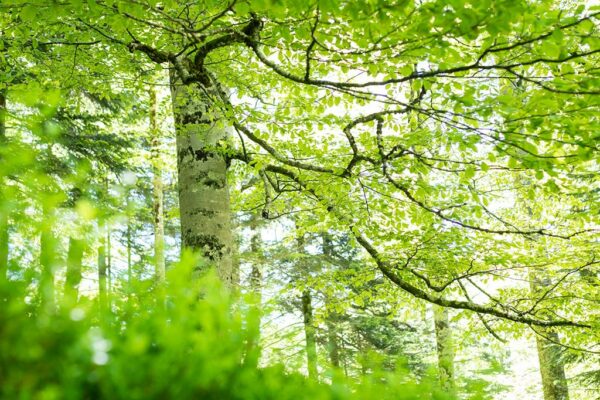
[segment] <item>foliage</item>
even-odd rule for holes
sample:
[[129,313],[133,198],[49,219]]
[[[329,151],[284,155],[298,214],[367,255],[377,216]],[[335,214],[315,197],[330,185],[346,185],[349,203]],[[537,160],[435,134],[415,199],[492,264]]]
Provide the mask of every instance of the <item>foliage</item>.
[[232,307],[225,291],[213,275],[207,276],[193,286],[189,286],[190,262],[184,260],[169,272],[169,284],[163,291],[157,290],[144,303],[116,297],[112,299],[115,313],[101,314],[93,300],[87,298],[75,305],[61,303],[54,309],[40,309],[31,304],[27,285],[2,285],[0,293],[3,306],[0,311],[0,397],[19,399],[197,399],[347,399],[351,398],[412,399],[450,399],[445,394],[437,393],[429,382],[418,385],[405,382],[401,376],[383,373],[372,379],[367,378],[360,384],[339,382],[333,387],[308,380],[300,375],[287,373],[279,366],[258,369],[243,362],[248,355],[249,326],[241,307]]

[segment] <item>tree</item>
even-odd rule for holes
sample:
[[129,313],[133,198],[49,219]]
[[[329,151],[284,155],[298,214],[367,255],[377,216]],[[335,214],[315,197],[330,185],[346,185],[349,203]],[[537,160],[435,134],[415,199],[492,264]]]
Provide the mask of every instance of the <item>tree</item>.
[[[327,225],[346,229],[376,264],[381,274],[410,295],[446,308],[470,310],[484,316],[542,327],[591,327],[595,317],[591,312],[583,321],[568,312],[560,317],[542,312],[539,307],[513,306],[529,296],[526,288],[483,303],[473,301],[458,288],[498,274],[547,262],[556,265],[560,257],[515,258],[509,242],[526,238],[543,238],[568,255],[561,243],[568,241],[570,263],[593,267],[597,249],[591,239],[596,232],[597,216],[569,211],[567,218],[555,215],[543,224],[506,217],[517,189],[512,183],[517,175],[539,182],[531,198],[542,193],[570,205],[581,202],[573,194],[583,191],[598,170],[597,123],[598,91],[594,68],[598,61],[598,11],[581,2],[568,9],[553,1],[404,2],[400,4],[365,1],[272,2],[256,1],[230,3],[218,1],[190,5],[177,2],[103,2],[54,4],[17,2],[7,10],[31,26],[30,36],[15,39],[27,45],[74,46],[90,60],[106,54],[123,71],[137,71],[147,60],[170,69],[177,128],[182,242],[213,260],[224,280],[231,281],[234,274],[227,168],[235,164],[247,174],[264,175],[265,211],[307,207]],[[582,297],[574,300],[581,309],[591,309],[590,301]],[[439,261],[424,267],[415,262],[423,258]],[[107,72],[89,62],[86,71]],[[564,306],[539,297],[543,305]],[[232,126],[240,139],[228,137]],[[596,190],[586,201],[598,200]],[[437,271],[433,265],[448,265]]]

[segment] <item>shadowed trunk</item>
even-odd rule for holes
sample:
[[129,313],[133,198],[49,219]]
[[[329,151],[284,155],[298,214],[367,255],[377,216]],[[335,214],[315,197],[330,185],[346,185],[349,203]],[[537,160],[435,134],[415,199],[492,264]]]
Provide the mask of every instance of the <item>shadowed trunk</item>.
[[318,379],[317,359],[316,336],[313,318],[312,297],[309,290],[304,290],[302,294],[302,310],[306,344],[307,364],[309,378]]
[[[221,142],[227,140],[228,130],[219,110],[214,106],[215,89],[211,87],[201,87],[198,83],[182,85],[171,76],[172,99],[176,125],[178,180],[182,241],[182,247],[198,252],[217,267],[217,274],[227,286],[232,287],[237,279],[233,258],[235,246],[232,233],[230,203],[227,179],[228,162],[217,148]],[[207,267],[203,261],[195,267],[198,274]]]
[[69,240],[69,245],[67,257],[67,265],[65,286],[64,293],[64,297],[70,302],[76,302],[78,297],[78,287],[82,278],[82,262],[84,251],[84,240],[78,239],[71,237]]
[[433,305],[435,332],[436,336],[439,376],[440,386],[446,391],[450,393],[455,393],[455,378],[454,363],[455,351],[453,343],[451,329],[449,323],[448,308]]
[[162,165],[160,149],[160,133],[158,128],[157,115],[157,96],[154,87],[151,87],[149,91],[150,105],[150,112],[149,117],[151,141],[151,159],[153,175],[153,203],[154,225],[154,257],[155,277],[158,283],[162,285],[165,280],[165,251],[164,228],[164,212],[162,170]]

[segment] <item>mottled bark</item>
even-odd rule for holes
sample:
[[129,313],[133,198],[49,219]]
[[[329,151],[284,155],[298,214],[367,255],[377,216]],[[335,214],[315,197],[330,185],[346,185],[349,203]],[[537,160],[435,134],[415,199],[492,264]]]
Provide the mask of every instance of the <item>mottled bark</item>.
[[454,365],[455,351],[453,342],[451,329],[449,323],[448,308],[433,305],[435,332],[436,336],[439,376],[440,386],[447,392],[452,393],[455,391],[455,376]]
[[[536,344],[543,390],[544,396],[544,400],[569,400],[569,394],[564,362],[562,358],[562,348],[553,342],[559,343],[558,335],[546,328],[541,327],[536,329],[539,335],[536,335]],[[551,281],[538,279],[530,271],[529,276],[531,290],[534,295],[544,289],[543,288],[551,285]]]
[[316,339],[312,305],[312,297],[309,290],[304,290],[301,297],[302,305],[302,310],[306,345],[307,365],[309,378],[318,379],[317,358]]
[[67,301],[76,301],[78,297],[78,287],[82,278],[82,260],[83,258],[85,241],[84,240],[71,237],[69,240],[69,244],[67,256],[67,263],[66,278],[64,292],[64,296]]
[[151,87],[149,91],[150,105],[149,121],[150,125],[151,147],[151,160],[153,175],[153,205],[154,227],[154,257],[155,277],[157,282],[162,285],[165,280],[165,251],[164,228],[164,209],[163,192],[162,169],[162,164],[160,148],[160,132],[158,128],[157,113],[158,106],[157,101],[157,96],[154,87]]
[[[9,220],[8,211],[6,206],[4,194],[0,190],[0,284],[7,279],[8,273],[9,249]],[[0,90],[0,147],[6,144],[6,127],[5,123],[6,119],[6,99],[4,90]]]
[[[195,83],[183,86],[171,76],[172,97],[176,126],[176,131],[179,199],[182,237],[182,247],[201,253],[207,260],[216,265],[218,275],[227,286],[232,287],[236,278],[236,273],[233,258],[235,245],[232,234],[230,204],[227,176],[228,162],[218,149],[220,143],[227,140],[228,134],[227,124],[214,103],[216,89]],[[199,274],[205,267],[206,262],[200,262],[196,269]]]

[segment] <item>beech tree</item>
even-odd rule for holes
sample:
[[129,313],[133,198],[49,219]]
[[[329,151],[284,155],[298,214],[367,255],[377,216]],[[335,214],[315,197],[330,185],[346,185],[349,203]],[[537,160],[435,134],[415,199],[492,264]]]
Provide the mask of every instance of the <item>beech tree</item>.
[[[516,323],[531,329],[540,339],[540,361],[549,343],[592,354],[598,341],[600,317],[594,283],[598,276],[599,188],[598,114],[599,98],[600,8],[586,2],[482,0],[478,1],[211,0],[185,3],[174,0],[101,0],[56,2],[9,0],[0,5],[3,17],[1,56],[37,76],[62,77],[41,82],[65,93],[73,84],[101,96],[131,79],[139,90],[166,83],[170,89],[175,128],[182,247],[202,254],[195,266],[197,277],[211,265],[231,289],[240,284],[232,203],[248,201],[246,208],[268,220],[295,214],[301,229],[317,233],[346,232],[365,257],[364,267],[415,299],[435,305],[443,383],[452,391],[452,346],[446,335],[448,310],[472,313],[491,336],[499,337]],[[161,234],[160,165],[154,157],[156,224],[156,271],[160,282],[166,269]],[[0,95],[0,119],[7,99],[23,88],[23,74],[4,73]],[[5,272],[9,215],[0,207],[0,274]],[[41,260],[47,271],[52,271],[51,230],[43,230]],[[99,294],[104,298],[106,273],[102,241],[98,257]],[[168,82],[145,82],[148,71],[168,78]],[[255,187],[253,196],[245,197],[239,187],[242,181]],[[537,275],[546,277],[549,284],[529,286]],[[316,362],[309,369],[316,375]]]
[[[111,62],[137,69],[147,60],[170,70],[178,142],[179,184],[183,245],[200,250],[217,264],[223,280],[232,281],[234,272],[227,169],[234,160],[247,164],[246,171],[267,175],[265,193],[281,191],[282,185],[317,207],[322,218],[348,229],[388,279],[415,296],[445,307],[460,308],[538,326],[590,325],[591,321],[544,317],[535,311],[510,307],[510,298],[497,303],[481,304],[447,295],[460,281],[485,273],[491,251],[472,260],[455,259],[447,274],[421,273],[412,268],[412,254],[435,247],[447,247],[454,237],[465,246],[486,246],[495,253],[495,268],[514,268],[507,245],[513,237],[544,237],[583,248],[571,261],[585,269],[596,264],[589,241],[597,230],[593,217],[572,212],[564,217],[550,218],[546,224],[514,222],[499,216],[493,201],[510,202],[510,195],[497,196],[498,182],[511,176],[525,176],[538,180],[529,197],[534,200],[539,192],[572,202],[574,192],[582,189],[585,177],[597,171],[595,64],[598,60],[597,11],[584,5],[562,9],[560,3],[438,2],[390,4],[364,1],[358,2],[208,2],[200,4],[95,1],[86,3],[11,2],[2,8],[31,27],[29,35],[9,39],[22,44],[73,46],[93,58],[108,53]],[[410,229],[411,222],[438,232],[430,239],[424,229]],[[264,214],[274,205],[266,194]]]

